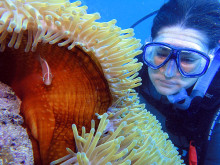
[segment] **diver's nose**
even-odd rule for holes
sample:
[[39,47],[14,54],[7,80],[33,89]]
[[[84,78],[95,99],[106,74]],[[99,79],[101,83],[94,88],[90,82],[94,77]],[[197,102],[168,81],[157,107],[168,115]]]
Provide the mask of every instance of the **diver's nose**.
[[172,59],[168,61],[165,67],[165,70],[164,75],[169,78],[170,78],[176,75],[177,69],[176,63],[174,59]]

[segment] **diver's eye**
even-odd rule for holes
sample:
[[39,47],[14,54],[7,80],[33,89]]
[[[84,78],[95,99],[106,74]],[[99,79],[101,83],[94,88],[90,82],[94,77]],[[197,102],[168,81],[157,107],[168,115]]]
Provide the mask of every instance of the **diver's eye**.
[[160,58],[165,58],[170,54],[171,50],[170,49],[165,47],[157,46],[155,49],[155,55]]
[[181,62],[183,62],[189,64],[195,63],[197,60],[198,59],[192,58],[188,57],[190,58],[184,57],[182,59],[181,57]]
[[156,52],[156,55],[161,58],[166,58],[168,55],[164,53],[158,52]]
[[198,62],[201,58],[201,57],[198,53],[192,52],[191,52],[184,51],[180,53],[180,61],[183,63],[188,64],[192,64]]

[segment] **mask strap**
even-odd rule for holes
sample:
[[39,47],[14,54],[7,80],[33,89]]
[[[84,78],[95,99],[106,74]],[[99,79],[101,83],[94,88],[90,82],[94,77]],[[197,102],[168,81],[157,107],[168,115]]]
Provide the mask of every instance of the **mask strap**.
[[[220,66],[220,48],[218,48],[218,49],[215,53],[214,58],[210,65],[210,66],[204,75],[198,79],[190,95],[191,96],[188,96],[186,90],[184,89],[181,90],[178,94],[172,95],[167,96],[168,100],[172,103],[178,108],[184,110],[188,109],[190,105],[192,100],[197,96],[203,98],[209,86]],[[185,102],[181,103],[180,103],[178,102],[182,100]]]

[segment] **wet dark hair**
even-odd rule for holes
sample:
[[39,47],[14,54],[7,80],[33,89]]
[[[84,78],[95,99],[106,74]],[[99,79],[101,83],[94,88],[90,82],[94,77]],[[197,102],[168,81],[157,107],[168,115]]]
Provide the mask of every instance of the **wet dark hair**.
[[151,31],[151,35],[152,39],[156,38],[158,33],[162,28],[177,25],[184,28],[189,28],[197,30],[204,34],[208,37],[208,48],[211,49],[215,48],[217,46],[220,39],[220,4],[218,0],[170,0],[170,1],[163,5],[154,19],[153,24]]

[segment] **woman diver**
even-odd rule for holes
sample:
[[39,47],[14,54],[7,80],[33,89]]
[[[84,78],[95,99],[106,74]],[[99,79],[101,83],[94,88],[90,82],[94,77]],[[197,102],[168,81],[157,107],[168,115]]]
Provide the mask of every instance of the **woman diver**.
[[151,34],[152,41],[145,44],[143,48],[143,55],[138,59],[145,64],[140,72],[142,80],[142,86],[136,89],[140,94],[141,101],[146,103],[146,107],[152,114],[156,115],[158,120],[162,123],[162,128],[166,131],[181,155],[186,164],[196,164],[215,165],[220,164],[220,119],[219,115],[220,103],[220,74],[219,70],[220,62],[220,51],[219,47],[220,35],[220,4],[218,0],[170,0],[162,6],[154,19]]

